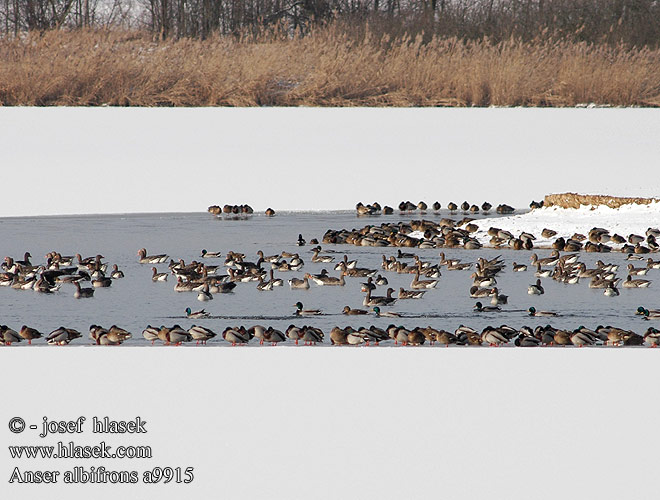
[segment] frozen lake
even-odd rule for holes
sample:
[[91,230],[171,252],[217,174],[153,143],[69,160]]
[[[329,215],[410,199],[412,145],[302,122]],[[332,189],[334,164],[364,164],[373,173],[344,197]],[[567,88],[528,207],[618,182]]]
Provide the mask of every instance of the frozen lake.
[[[410,221],[410,214],[359,218],[352,212],[289,212],[270,218],[256,214],[245,219],[217,218],[207,213],[67,216],[0,219],[1,253],[19,260],[27,250],[34,256],[33,263],[43,263],[45,254],[55,250],[65,255],[81,254],[85,257],[102,254],[106,263],[118,265],[126,275],[108,288],[97,288],[92,299],[74,299],[74,285],[63,284],[59,291],[49,295],[0,286],[3,322],[17,330],[24,323],[47,333],[61,325],[79,330],[85,336],[71,345],[89,345],[88,330],[90,323],[107,327],[116,324],[134,333],[126,345],[148,345],[140,334],[147,324],[172,326],[175,322],[185,328],[200,323],[220,334],[226,326],[259,324],[284,329],[291,324],[317,326],[325,331],[327,346],[332,326],[388,326],[394,318],[341,315],[342,307],[363,308],[362,278],[347,278],[345,287],[321,287],[311,282],[309,290],[290,290],[286,280],[327,269],[332,276],[339,276],[333,264],[312,263],[311,245],[299,247],[295,243],[300,232],[306,239],[321,238],[327,229],[354,228],[385,222]],[[525,272],[512,273],[511,266],[514,261],[529,264],[532,251],[483,249],[479,250],[447,249],[402,249],[415,252],[422,260],[438,264],[440,250],[450,258],[460,258],[464,262],[475,262],[478,257],[492,258],[500,254],[508,266],[497,278],[497,287],[510,298],[502,312],[476,313],[472,309],[477,300],[469,296],[471,271],[449,271],[443,268],[439,284],[419,300],[400,300],[390,309],[405,316],[393,321],[406,327],[427,326],[454,331],[461,323],[479,329],[489,325],[532,326],[548,324],[569,329],[609,324],[643,333],[654,322],[645,322],[633,313],[640,304],[653,309],[660,304],[658,287],[654,285],[647,289],[622,289],[619,297],[604,297],[602,289],[588,289],[588,279],[573,286],[544,278],[545,295],[528,296],[527,286],[536,281],[532,266]],[[285,251],[299,252],[306,265],[298,272],[275,272],[275,277],[285,279],[285,286],[268,291],[258,291],[255,282],[239,283],[232,294],[214,294],[214,300],[202,303],[195,292],[174,292],[175,277],[170,275],[167,282],[151,282],[151,265],[139,264],[136,254],[140,247],[146,247],[149,254],[167,253],[172,259],[201,260],[208,264],[221,266],[220,274],[225,274],[224,259],[200,259],[201,249],[225,254],[230,250],[246,253],[246,260],[256,261],[258,249],[269,255]],[[390,287],[410,289],[412,275],[381,271],[382,255],[396,255],[397,248],[358,247],[351,245],[323,245],[324,250],[333,251],[336,263],[345,253],[361,267],[376,269],[388,278]],[[625,253],[598,254],[581,252],[580,258],[590,269],[598,259],[621,265],[619,275],[625,277]],[[300,300],[306,308],[323,310],[322,316],[295,318],[293,305]],[[526,311],[530,306],[562,313],[558,318],[530,318]],[[196,310],[203,307],[215,317],[191,321],[184,316],[186,306]],[[438,215],[430,212],[423,217],[435,221],[450,215],[443,209]],[[506,221],[495,215],[490,215],[483,226]],[[540,258],[549,255],[550,250],[536,250]],[[647,278],[653,280],[660,271],[651,270]],[[373,295],[384,295],[387,287],[380,287]],[[228,345],[218,337],[209,344]],[[158,264],[159,272],[168,271],[166,264]]]

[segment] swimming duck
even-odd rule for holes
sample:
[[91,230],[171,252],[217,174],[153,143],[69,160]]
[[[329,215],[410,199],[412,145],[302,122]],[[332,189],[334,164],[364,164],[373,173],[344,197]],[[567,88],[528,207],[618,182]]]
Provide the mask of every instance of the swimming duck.
[[426,290],[406,290],[401,286],[398,295],[398,299],[421,299],[426,292]]
[[124,274],[123,271],[119,270],[117,264],[113,264],[113,270],[111,274],[111,278],[114,279],[119,279],[124,278]]
[[211,315],[203,309],[193,312],[191,308],[187,307],[185,310],[187,318],[196,319],[207,318]]
[[205,249],[201,249],[201,255],[199,255],[203,258],[220,258],[223,256],[222,252],[216,251],[218,252],[209,252]]
[[537,279],[536,283],[534,284],[529,285],[528,290],[528,294],[533,295],[539,295],[544,294],[544,289],[541,284],[541,280]]
[[296,311],[294,313],[295,316],[301,316],[318,315],[322,314],[322,311],[318,309],[309,309],[307,310],[303,309],[303,305],[300,301],[293,305],[296,307]]
[[156,255],[147,255],[147,252],[145,248],[142,248],[138,251],[139,263],[144,264],[155,264],[162,263],[166,262],[169,258],[169,256],[164,254]]
[[191,335],[192,339],[196,341],[197,345],[201,342],[204,346],[207,342],[207,341],[217,336],[217,334],[211,330],[202,326],[192,325],[188,332]]
[[381,286],[388,285],[388,281],[386,277],[384,277],[379,274],[378,275],[376,278],[375,283],[377,286]]
[[550,316],[554,317],[559,316],[559,314],[555,312],[547,311],[537,311],[533,306],[528,309],[529,315],[530,316]]
[[660,319],[660,311],[658,310],[651,310],[641,307],[637,310],[639,311],[641,308],[641,313],[639,312],[636,314],[641,314],[643,318],[644,319],[648,320],[649,319]]
[[302,234],[299,234],[298,236],[297,245],[299,246],[303,246],[307,243],[306,242],[302,236]]
[[379,306],[374,306],[372,310],[374,313],[376,317],[401,317],[401,314],[395,312],[381,311]]
[[361,309],[351,309],[348,305],[343,308],[342,313],[342,314],[351,315],[363,315],[368,314],[368,311]]
[[74,284],[76,288],[76,290],[74,293],[74,297],[78,299],[83,298],[89,298],[93,297],[94,293],[94,289],[92,288],[82,288],[79,282],[80,281],[75,281]]
[[475,306],[473,308],[474,311],[479,312],[494,312],[501,311],[501,308],[498,306],[485,306],[480,302],[476,302]]
[[614,282],[609,282],[604,290],[604,295],[607,296],[619,296],[620,294],[619,289],[615,286]]

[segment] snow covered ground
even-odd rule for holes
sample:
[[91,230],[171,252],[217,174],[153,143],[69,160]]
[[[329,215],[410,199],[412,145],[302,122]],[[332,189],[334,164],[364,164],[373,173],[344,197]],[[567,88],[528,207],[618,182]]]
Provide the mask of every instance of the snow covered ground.
[[[660,227],[660,202],[655,202],[648,205],[625,205],[615,209],[604,206],[595,207],[589,206],[583,206],[579,209],[566,209],[555,206],[536,209],[524,214],[502,217],[495,220],[485,219],[473,221],[481,229],[475,234],[482,243],[487,244],[490,239],[486,232],[491,226],[508,231],[517,236],[523,231],[533,234],[537,239],[534,244],[538,246],[548,245],[559,236],[566,238],[570,237],[576,232],[586,235],[592,228],[597,227],[608,229],[612,235],[619,234],[625,238],[632,233],[644,236],[648,227]],[[550,239],[543,238],[540,233],[546,228],[556,231],[557,235]],[[620,246],[612,242],[607,244],[616,248]]]
[[660,113],[653,109],[553,109],[507,108],[442,109],[216,108],[0,108],[0,164],[5,188],[0,216],[143,212],[192,212],[205,210],[210,204],[249,204],[258,210],[323,210],[352,209],[357,202],[397,205],[402,200],[439,202],[504,203],[521,208],[549,193],[572,192],[652,197],[660,191],[657,169],[660,152]]

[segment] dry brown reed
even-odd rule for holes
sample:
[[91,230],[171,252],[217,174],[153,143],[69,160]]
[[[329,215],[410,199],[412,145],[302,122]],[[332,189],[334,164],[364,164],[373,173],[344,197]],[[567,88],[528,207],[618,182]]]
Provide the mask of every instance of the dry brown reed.
[[319,29],[304,38],[289,39],[281,37],[236,40],[228,37],[203,40],[182,39],[175,41],[154,42],[146,33],[106,31],[55,31],[28,35],[21,39],[0,39],[0,103],[4,105],[229,106],[572,106],[582,103],[619,106],[660,106],[660,50],[552,40],[492,42],[434,38],[423,42],[422,37],[391,40],[368,35],[356,39],[332,27]]

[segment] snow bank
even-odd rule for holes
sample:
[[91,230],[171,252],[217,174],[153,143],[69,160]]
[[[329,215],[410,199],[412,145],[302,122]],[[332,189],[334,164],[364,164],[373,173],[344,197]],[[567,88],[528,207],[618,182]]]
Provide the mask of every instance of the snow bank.
[[[531,233],[537,238],[534,245],[541,246],[552,243],[558,236],[569,237],[576,232],[586,235],[594,227],[609,229],[611,234],[618,234],[626,238],[631,233],[643,235],[649,227],[660,227],[660,202],[654,202],[646,205],[624,205],[618,208],[611,208],[606,206],[590,207],[582,207],[578,209],[566,209],[555,206],[536,209],[524,214],[497,218],[489,218],[473,221],[481,229],[475,234],[482,243],[487,244],[490,238],[486,233],[490,226],[509,231],[517,237],[523,231]],[[552,229],[558,233],[551,239],[542,238],[541,233],[544,228]],[[613,247],[620,246],[610,242]]]

